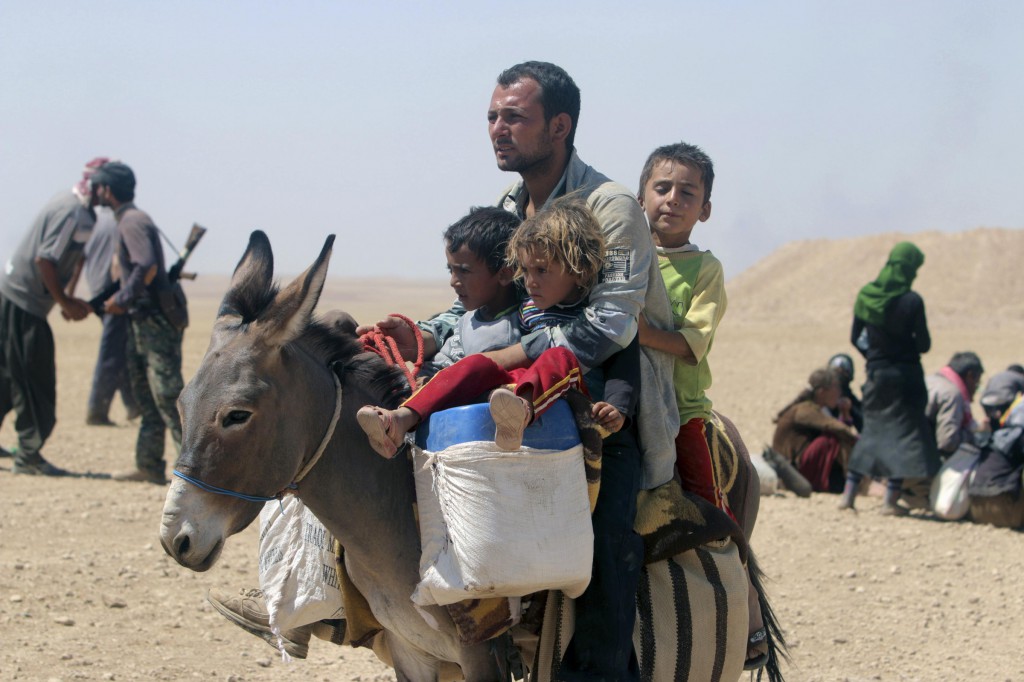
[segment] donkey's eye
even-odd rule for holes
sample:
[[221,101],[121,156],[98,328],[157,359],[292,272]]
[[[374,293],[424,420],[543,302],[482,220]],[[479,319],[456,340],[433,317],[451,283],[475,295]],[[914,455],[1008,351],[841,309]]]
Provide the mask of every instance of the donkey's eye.
[[252,413],[244,410],[232,410],[224,417],[222,424],[223,427],[229,427],[235,425],[242,424],[248,421]]

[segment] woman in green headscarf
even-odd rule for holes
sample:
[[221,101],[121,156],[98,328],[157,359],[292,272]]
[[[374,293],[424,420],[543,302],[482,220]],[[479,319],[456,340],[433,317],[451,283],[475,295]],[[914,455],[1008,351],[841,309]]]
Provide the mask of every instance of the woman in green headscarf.
[[912,242],[901,242],[892,249],[888,260],[877,279],[865,285],[859,292],[854,308],[855,317],[867,323],[879,326],[884,324],[886,308],[896,298],[908,292],[919,268],[924,263],[924,255]]
[[927,396],[920,356],[930,349],[931,339],[928,330],[923,299],[910,288],[925,255],[911,242],[901,242],[892,249],[887,262],[875,280],[862,287],[855,302],[851,341],[866,359],[867,380],[863,388],[864,429],[851,454],[847,478],[840,507],[853,509],[857,486],[864,475],[887,478],[888,482],[882,514],[903,516],[908,510],[897,504],[904,478],[926,478],[936,475],[940,464],[933,433],[924,415]]

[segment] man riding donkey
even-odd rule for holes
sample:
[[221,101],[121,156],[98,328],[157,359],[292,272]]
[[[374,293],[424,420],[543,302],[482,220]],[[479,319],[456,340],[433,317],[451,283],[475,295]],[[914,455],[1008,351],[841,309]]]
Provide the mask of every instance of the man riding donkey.
[[[624,186],[613,182],[580,160],[572,144],[579,113],[579,90],[565,71],[553,64],[526,61],[501,73],[488,110],[489,132],[499,169],[519,173],[521,178],[501,194],[498,205],[526,220],[560,197],[571,194],[590,209],[606,241],[606,254],[601,275],[580,315],[558,326],[543,328],[524,336],[519,343],[488,355],[504,368],[525,366],[553,346],[570,349],[586,374],[634,341],[642,309],[649,324],[664,329],[673,329],[672,312],[659,270],[647,222],[635,196]],[[560,668],[561,679],[640,679],[632,641],[636,609],[635,597],[642,563],[643,544],[633,528],[637,491],[659,486],[673,479],[676,459],[675,440],[679,427],[672,373],[673,356],[652,348],[643,348],[641,356],[641,387],[637,426],[639,440],[628,433],[603,447],[601,492],[593,516],[595,536],[594,571],[590,586],[576,603],[576,629]],[[437,350],[465,311],[459,304],[422,325],[425,358]],[[243,611],[251,621],[261,606],[258,596],[227,599],[211,595],[211,600],[237,624]],[[406,328],[395,317],[380,321],[375,329],[393,334],[403,347],[413,347]]]

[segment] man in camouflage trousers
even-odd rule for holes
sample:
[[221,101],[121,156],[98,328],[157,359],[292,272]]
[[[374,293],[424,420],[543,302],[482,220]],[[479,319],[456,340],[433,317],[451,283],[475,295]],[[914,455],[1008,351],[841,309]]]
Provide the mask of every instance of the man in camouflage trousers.
[[120,242],[118,253],[121,271],[120,290],[105,302],[105,311],[110,314],[128,314],[131,320],[131,336],[128,349],[128,369],[132,387],[141,411],[141,424],[136,446],[136,468],[112,476],[116,480],[166,484],[164,455],[165,433],[168,428],[178,450],[181,444],[181,424],[176,401],[183,387],[181,368],[182,358],[182,332],[170,322],[159,306],[157,294],[170,287],[158,230],[149,216],[134,206],[135,176],[129,167],[116,161],[101,166],[92,179],[100,203],[113,209],[118,222]]

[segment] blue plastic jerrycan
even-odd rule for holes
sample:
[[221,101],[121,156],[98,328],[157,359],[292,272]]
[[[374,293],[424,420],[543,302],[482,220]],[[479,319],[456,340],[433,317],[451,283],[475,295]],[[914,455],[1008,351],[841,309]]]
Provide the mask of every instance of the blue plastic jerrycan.
[[[475,441],[494,441],[495,425],[486,402],[452,408],[435,413],[419,426],[416,432],[416,445],[425,451],[438,452],[456,444]],[[580,437],[570,407],[564,400],[558,400],[525,430],[523,441],[524,447],[552,450],[566,450],[580,444]]]

